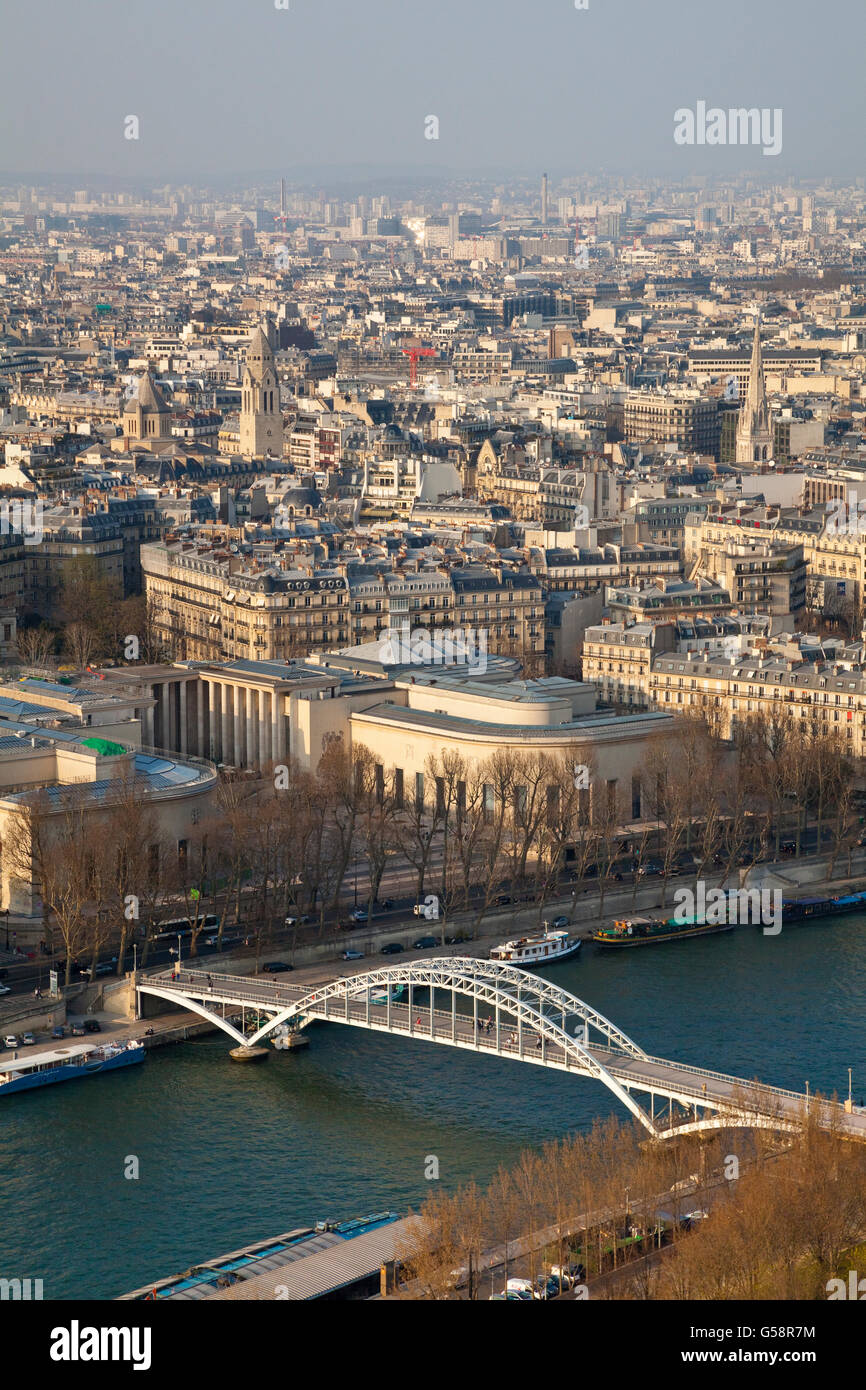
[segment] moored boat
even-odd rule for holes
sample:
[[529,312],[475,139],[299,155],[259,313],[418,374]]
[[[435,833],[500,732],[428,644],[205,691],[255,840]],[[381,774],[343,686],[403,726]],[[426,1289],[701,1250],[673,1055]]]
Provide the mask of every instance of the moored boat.
[[[378,987],[371,990],[370,995],[371,1004],[384,1005],[388,1002],[389,993],[384,987]],[[402,996],[404,992],[404,984],[398,984],[390,988],[390,998],[392,1002],[399,1000]]]
[[93,1075],[142,1062],[147,1052],[139,1041],[130,1041],[126,1043],[96,1045],[85,1043],[0,1063],[0,1094],[26,1090]]
[[603,947],[626,948],[702,936],[732,930],[734,922],[714,923],[701,922],[692,917],[680,922],[670,919],[657,919],[638,916],[613,922],[612,926],[599,928],[592,935],[593,942]]
[[551,929],[537,935],[522,937],[491,948],[489,955],[490,960],[507,961],[515,965],[524,966],[547,964],[573,956],[582,945],[579,937],[571,937],[567,929]]

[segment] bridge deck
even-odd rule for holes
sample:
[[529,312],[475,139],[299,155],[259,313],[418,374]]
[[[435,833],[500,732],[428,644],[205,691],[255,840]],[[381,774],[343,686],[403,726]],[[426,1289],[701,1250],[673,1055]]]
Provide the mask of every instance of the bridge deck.
[[[489,1002],[478,1003],[478,1016],[484,1026],[477,1028],[474,1015],[431,1006],[430,1000],[407,1002],[373,1003],[366,993],[353,998],[328,994],[326,985],[306,987],[277,978],[209,976],[203,971],[186,971],[176,978],[167,973],[151,977],[141,988],[155,987],[160,993],[198,999],[207,1007],[224,1004],[247,1006],[271,1014],[304,1000],[304,1022],[314,1019],[407,1036],[584,1075],[592,1075],[578,1054],[509,1017],[507,996],[500,999],[498,1027],[495,1008]],[[712,1110],[739,1109],[790,1122],[802,1120],[808,1103],[805,1094],[673,1061],[648,1056],[634,1057],[618,1049],[589,1041],[584,1050],[626,1089],[676,1101],[687,1107]],[[850,1115],[837,1103],[820,1101],[824,1123],[831,1117],[841,1130],[866,1141],[866,1110],[857,1108]],[[553,1009],[546,1016],[558,1025],[561,1012]],[[583,1025],[574,1030],[579,1042],[583,1042]],[[414,990],[430,989],[419,981]],[[439,995],[445,987],[436,984]]]

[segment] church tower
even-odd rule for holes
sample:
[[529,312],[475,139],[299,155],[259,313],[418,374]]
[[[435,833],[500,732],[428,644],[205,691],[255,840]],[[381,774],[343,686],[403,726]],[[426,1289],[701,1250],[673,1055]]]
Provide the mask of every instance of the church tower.
[[247,351],[242,387],[242,400],[240,416],[240,453],[245,456],[262,457],[268,453],[277,458],[282,457],[283,431],[279,391],[271,345],[265,332],[260,326],[253,332]]
[[747,396],[741,408],[736,436],[736,463],[763,462],[773,458],[773,443],[769,412],[766,397],[760,339],[760,317],[756,315],[756,320]]

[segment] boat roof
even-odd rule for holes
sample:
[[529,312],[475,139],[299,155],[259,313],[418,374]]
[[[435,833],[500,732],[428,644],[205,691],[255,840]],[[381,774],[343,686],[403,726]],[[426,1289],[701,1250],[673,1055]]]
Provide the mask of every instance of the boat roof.
[[25,1057],[14,1061],[0,1062],[0,1072],[7,1073],[15,1071],[30,1070],[36,1066],[63,1060],[74,1060],[85,1056],[98,1048],[99,1044],[82,1043],[66,1048],[43,1052],[31,1052]]

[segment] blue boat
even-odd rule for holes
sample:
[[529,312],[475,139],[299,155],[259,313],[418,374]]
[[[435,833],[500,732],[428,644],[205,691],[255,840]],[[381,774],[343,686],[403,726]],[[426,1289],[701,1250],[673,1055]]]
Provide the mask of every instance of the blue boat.
[[27,1090],[94,1075],[139,1063],[144,1060],[147,1051],[139,1041],[131,1041],[126,1043],[82,1044],[47,1052],[33,1054],[26,1058],[0,1062],[0,1094]]

